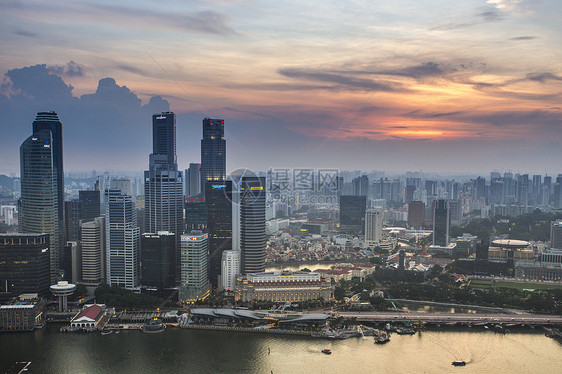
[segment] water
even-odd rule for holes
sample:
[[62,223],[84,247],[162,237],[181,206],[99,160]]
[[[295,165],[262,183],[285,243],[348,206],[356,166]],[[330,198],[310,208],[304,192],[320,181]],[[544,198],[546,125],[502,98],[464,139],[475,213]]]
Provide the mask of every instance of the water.
[[[343,341],[331,341],[302,337],[211,331],[186,330],[171,328],[160,334],[145,334],[138,331],[130,331],[103,336],[98,333],[81,334],[60,333],[55,325],[30,333],[0,333],[0,369],[2,373],[16,361],[32,361],[29,373],[252,373],[437,373],[461,371],[467,373],[558,373],[562,364],[562,343],[544,336],[541,330],[498,334],[484,329],[428,331],[413,336],[393,334],[390,342],[384,345],[375,345],[372,338],[354,338]],[[462,368],[451,367],[451,361],[462,358],[469,364]],[[321,353],[322,348],[330,348],[334,353],[328,356]]]

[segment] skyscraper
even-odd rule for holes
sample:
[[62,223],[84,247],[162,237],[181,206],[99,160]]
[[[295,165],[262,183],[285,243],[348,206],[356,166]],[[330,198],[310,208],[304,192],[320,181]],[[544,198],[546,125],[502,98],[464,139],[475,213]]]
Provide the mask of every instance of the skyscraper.
[[185,175],[186,193],[185,193],[187,197],[192,197],[198,195],[202,192],[201,189],[201,164],[197,163],[190,163],[189,169],[186,169]]
[[105,217],[96,217],[94,220],[85,222],[83,220],[80,227],[80,240],[82,253],[81,270],[82,281],[87,285],[94,286],[98,286],[105,280],[105,259],[106,255],[105,250],[106,241],[105,234]]
[[205,185],[205,200],[207,208],[207,230],[209,234],[208,244],[209,254],[209,276],[213,287],[217,289],[221,272],[221,263],[223,251],[228,251],[232,249],[232,181],[223,181],[221,182],[207,182]]
[[425,204],[421,201],[413,201],[408,203],[408,227],[416,229],[420,229],[423,225],[424,220],[425,216]]
[[96,189],[97,190],[83,190],[79,191],[80,209],[80,219],[87,222],[91,221],[100,216],[100,191]]
[[433,219],[433,245],[446,246],[449,244],[450,236],[450,229],[451,221],[449,201],[443,199],[435,200]]
[[130,195],[123,194],[121,190],[111,189],[106,189],[105,194],[106,245],[106,261],[107,283],[110,285],[118,285],[130,289],[135,289],[139,287],[140,283],[140,230],[136,224],[136,214],[134,201]]
[[265,230],[266,182],[264,177],[242,177],[241,182],[240,211],[240,237],[241,259],[241,273],[246,274],[257,272],[263,272],[265,269],[265,253],[266,245]]
[[562,220],[559,220],[551,222],[550,241],[550,248],[561,250],[562,250]]
[[181,236],[181,280],[179,292],[179,298],[180,302],[193,302],[197,300],[205,299],[209,294],[208,259],[208,249],[207,244],[208,234],[204,234],[200,231],[192,231],[191,233]]
[[213,182],[226,180],[226,142],[224,138],[224,120],[220,119],[215,119],[205,118],[203,121],[203,137],[201,141],[201,178],[202,192],[207,181]]
[[365,243],[369,248],[373,248],[379,244],[382,240],[382,230],[383,226],[384,212],[382,208],[374,208],[366,211],[365,216]]
[[149,170],[144,172],[145,184],[145,224],[144,233],[157,233],[161,231],[167,231],[176,234],[176,246],[175,250],[176,256],[176,267],[175,274],[178,281],[180,272],[179,266],[180,254],[179,250],[180,236],[183,231],[183,179],[182,172],[178,170],[176,159],[176,132],[175,115],[172,111],[153,115],[153,152],[149,157]]
[[167,288],[175,286],[176,262],[176,243],[175,234],[164,231],[156,233],[144,233],[141,237],[141,272],[142,276],[141,281],[142,285],[159,288]]
[[340,198],[340,232],[352,235],[362,235],[364,232],[364,222],[366,206],[366,196],[362,196],[342,195]]
[[55,282],[60,274],[60,258],[62,250],[64,232],[63,227],[63,200],[59,199],[59,191],[58,184],[60,179],[55,164],[56,155],[53,148],[53,137],[50,129],[40,129],[23,142],[20,149],[21,198],[19,212],[19,233],[46,233],[50,235],[50,276],[51,282]]

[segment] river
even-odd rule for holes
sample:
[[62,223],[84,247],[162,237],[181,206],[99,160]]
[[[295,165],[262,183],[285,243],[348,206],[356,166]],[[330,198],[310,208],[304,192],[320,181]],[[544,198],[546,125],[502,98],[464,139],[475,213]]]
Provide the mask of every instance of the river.
[[[305,337],[226,332],[188,330],[169,328],[164,333],[146,334],[139,331],[129,331],[103,336],[98,333],[58,333],[58,326],[51,325],[31,333],[0,333],[0,372],[4,373],[15,361],[32,361],[27,373],[85,373],[273,373],[437,373],[452,372],[475,373],[557,373],[562,366],[562,344],[556,340],[545,337],[541,330],[514,331],[503,335],[482,329],[427,331],[411,336],[393,334],[390,342],[384,345],[375,345],[372,338],[353,338],[342,341],[328,341]],[[451,360],[464,359],[469,364],[461,368],[451,366]],[[323,348],[332,349],[332,356],[320,353]]]

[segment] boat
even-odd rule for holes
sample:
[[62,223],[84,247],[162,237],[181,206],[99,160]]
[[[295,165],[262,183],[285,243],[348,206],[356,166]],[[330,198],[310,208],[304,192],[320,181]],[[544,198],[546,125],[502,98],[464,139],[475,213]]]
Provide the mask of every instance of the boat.
[[166,327],[163,323],[161,319],[157,317],[154,317],[154,318],[150,320],[143,325],[141,329],[143,332],[150,333],[155,333],[164,331]]
[[112,331],[114,330],[102,330],[101,333],[101,335],[108,335],[114,332]]
[[321,352],[328,355],[332,353],[330,349],[322,349],[322,350]]
[[413,335],[417,332],[414,329],[410,328],[403,328],[401,329],[396,329],[396,331],[395,332],[400,335]]
[[466,362],[462,360],[456,360],[452,362],[452,365],[455,366],[465,366],[466,364]]
[[384,344],[390,341],[390,335],[384,333],[377,336],[375,336],[374,341],[375,339],[375,344]]

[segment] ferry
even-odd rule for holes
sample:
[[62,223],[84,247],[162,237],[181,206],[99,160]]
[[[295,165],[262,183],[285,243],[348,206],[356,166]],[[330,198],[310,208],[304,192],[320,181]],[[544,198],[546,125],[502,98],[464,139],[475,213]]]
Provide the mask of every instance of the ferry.
[[154,317],[153,319],[147,322],[142,326],[141,330],[144,332],[148,333],[152,333],[161,332],[165,330],[166,326],[163,324],[161,319],[157,317]]
[[455,366],[465,366],[466,364],[466,362],[462,360],[456,360],[452,362],[452,365]]
[[410,328],[405,328],[401,329],[396,329],[395,332],[400,335],[413,335],[417,332],[414,329]]
[[330,349],[323,349],[321,352],[325,354],[330,355],[332,353]]
[[114,332],[112,331],[114,330],[102,330],[101,333],[101,335],[108,335]]

